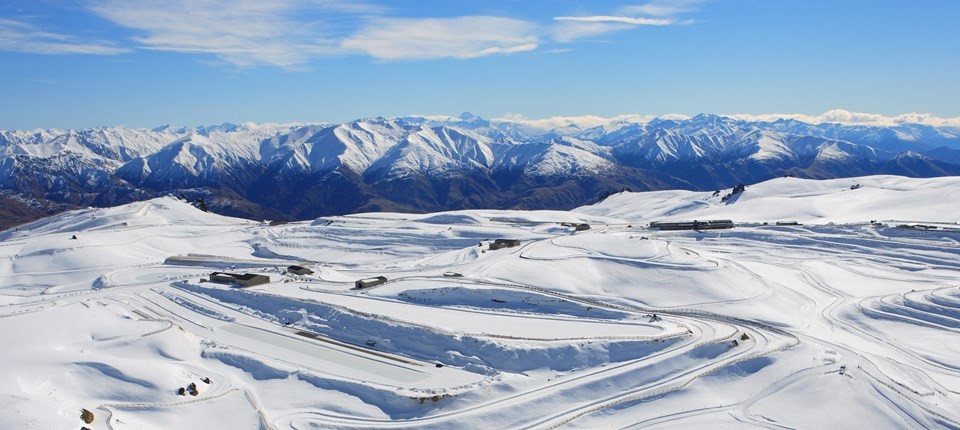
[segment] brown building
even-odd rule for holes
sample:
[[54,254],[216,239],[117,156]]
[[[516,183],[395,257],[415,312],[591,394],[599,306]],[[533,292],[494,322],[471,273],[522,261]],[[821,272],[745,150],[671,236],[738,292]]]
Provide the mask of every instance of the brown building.
[[292,266],[287,267],[287,272],[298,275],[309,275],[315,273],[311,269],[300,266],[294,265],[290,265]]
[[270,283],[270,279],[267,275],[251,274],[234,274],[222,272],[213,272],[210,276],[210,281],[219,283],[236,284],[242,287],[250,287]]

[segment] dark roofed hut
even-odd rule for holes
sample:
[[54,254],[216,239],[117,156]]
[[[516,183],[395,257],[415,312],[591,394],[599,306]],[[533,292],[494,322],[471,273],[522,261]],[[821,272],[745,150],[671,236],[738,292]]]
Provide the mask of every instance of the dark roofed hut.
[[244,287],[249,287],[271,283],[269,276],[256,274],[248,274],[250,273],[236,276],[237,284]]
[[220,272],[213,272],[210,276],[210,281],[218,283],[232,283],[236,282],[236,275],[228,273]]
[[512,247],[520,246],[521,243],[520,240],[514,239],[496,239],[494,242],[489,244],[489,250],[496,250],[505,248]]
[[292,266],[287,267],[287,272],[298,275],[309,275],[315,273],[311,269],[300,266],[294,265],[290,265]]
[[358,289],[369,288],[374,286],[383,284],[387,282],[387,278],[383,276],[378,276],[376,277],[363,279],[355,281],[355,288]]

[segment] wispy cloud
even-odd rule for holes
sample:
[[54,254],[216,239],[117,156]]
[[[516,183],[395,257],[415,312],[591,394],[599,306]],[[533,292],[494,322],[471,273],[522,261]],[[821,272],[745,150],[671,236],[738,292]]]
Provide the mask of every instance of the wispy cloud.
[[637,17],[615,16],[579,16],[577,17],[555,17],[554,19],[558,21],[592,22],[611,23],[621,23],[633,25],[650,25],[657,26],[670,25],[676,23],[671,19]]
[[[666,26],[690,22],[679,15],[693,11],[697,0],[661,0],[609,10],[613,14],[547,17],[545,21],[533,21],[500,16],[473,15],[448,17],[395,17],[396,10],[360,1],[310,0],[85,0],[88,12],[131,32],[125,49],[112,43],[83,41],[71,36],[47,32],[29,23],[0,18],[0,50],[52,54],[78,53],[93,54],[116,54],[136,49],[198,54],[198,61],[229,64],[241,68],[266,66],[294,70],[306,69],[313,60],[348,55],[365,55],[383,61],[438,59],[463,59],[535,51],[548,42],[566,42],[642,26]],[[564,52],[563,48],[545,52]]]
[[92,41],[84,41],[74,36],[45,31],[32,23],[3,18],[0,18],[0,51],[55,55],[60,54],[114,55],[128,52],[128,49],[118,47],[106,42]]
[[530,22],[509,18],[490,16],[466,16],[453,18],[400,19],[396,18],[374,20],[355,34],[343,40],[341,45],[345,50],[362,52],[379,59],[391,60],[454,58],[463,59],[499,54],[507,54],[535,50],[539,45],[536,26]]
[[680,15],[697,11],[695,6],[703,0],[655,0],[645,4],[625,6],[616,11],[616,14],[602,15],[570,16],[561,16],[553,18],[556,22],[550,32],[555,40],[561,42],[570,42],[580,39],[597,36],[617,31],[627,30],[642,26],[656,26],[685,25],[694,22],[689,19],[681,19]]
[[142,1],[100,0],[90,8],[94,13],[121,26],[132,29],[142,34],[134,38],[145,49],[190,53],[211,54],[224,61],[239,67],[267,65],[293,69],[304,64],[313,56],[337,52],[336,41],[330,36],[325,35],[324,28],[319,23],[306,21],[301,17],[314,13],[332,12],[337,13],[354,13],[371,9],[361,4],[344,4],[332,1],[284,0],[267,1],[251,0],[148,0]]
[[[239,67],[249,67],[267,65],[290,69],[301,67],[314,58],[361,53],[383,60],[458,58],[462,59],[532,50],[537,48],[536,25],[525,21],[493,16],[469,16],[450,18],[390,18],[382,16],[388,9],[356,2],[304,0],[148,0],[135,2],[124,0],[100,0],[90,9],[97,15],[143,34],[134,38],[145,49],[214,55],[219,59]],[[335,28],[331,23],[339,21],[359,22],[359,28]]]
[[665,17],[674,16],[686,13],[694,12],[697,10],[696,6],[705,0],[655,0],[644,4],[632,5],[621,8],[621,13],[629,15],[654,16]]

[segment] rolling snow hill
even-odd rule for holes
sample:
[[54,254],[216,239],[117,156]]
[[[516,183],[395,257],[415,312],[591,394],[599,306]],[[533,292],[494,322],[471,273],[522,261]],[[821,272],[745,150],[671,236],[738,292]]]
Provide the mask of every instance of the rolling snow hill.
[[[184,201],[169,196],[110,208],[73,210],[0,232],[0,397],[5,403],[0,428],[166,429],[197,425],[207,429],[318,428],[846,428],[960,428],[960,217],[955,209],[958,179],[869,176],[830,180],[780,178],[749,186],[738,194],[687,191],[623,192],[575,210],[462,210],[426,214],[364,213],[273,225],[203,212]],[[647,222],[731,218],[738,225],[728,230],[660,231]],[[251,286],[214,282],[213,272],[265,275],[270,282]],[[387,282],[359,290],[354,281],[383,276]],[[271,146],[299,148],[309,137],[271,142]],[[498,249],[495,239],[516,239],[520,243]],[[291,274],[290,265],[305,267],[313,273]]]
[[813,180],[790,177],[775,179],[747,187],[744,192],[724,202],[721,198],[733,190],[721,190],[721,194],[687,191],[666,191],[635,193],[625,192],[610,196],[601,203],[576,209],[580,213],[618,218],[632,222],[730,219],[740,223],[770,223],[796,221],[803,223],[860,223],[872,220],[933,220],[952,223],[960,222],[960,216],[956,202],[960,201],[960,177],[951,177],[909,180],[896,176],[871,176],[828,180]]

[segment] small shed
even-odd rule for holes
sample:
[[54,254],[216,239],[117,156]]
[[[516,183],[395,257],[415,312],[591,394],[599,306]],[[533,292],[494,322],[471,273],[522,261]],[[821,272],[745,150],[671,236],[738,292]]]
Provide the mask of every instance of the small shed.
[[249,287],[258,285],[267,284],[270,282],[270,278],[266,275],[252,274],[245,274],[236,276],[236,283],[244,287]]
[[358,289],[368,288],[386,283],[388,281],[386,277],[380,276],[375,277],[363,279],[355,281],[355,288]]
[[311,269],[296,265],[292,265],[287,268],[287,272],[298,275],[309,275],[315,273]]
[[489,250],[496,250],[506,248],[519,246],[522,243],[518,240],[514,239],[496,239],[494,242],[489,244]]

